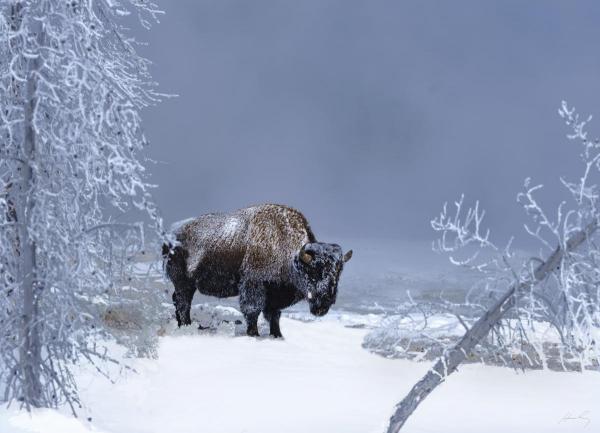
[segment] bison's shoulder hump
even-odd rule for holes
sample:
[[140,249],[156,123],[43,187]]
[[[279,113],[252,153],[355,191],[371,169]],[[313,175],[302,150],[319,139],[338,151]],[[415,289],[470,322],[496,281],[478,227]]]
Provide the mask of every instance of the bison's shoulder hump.
[[289,262],[306,242],[314,242],[314,237],[306,219],[298,210],[282,205],[264,205],[253,208],[253,214],[249,221],[248,234],[248,242],[246,258],[246,263],[249,269],[271,275],[285,273],[289,270]]
[[306,219],[302,213],[295,209],[282,205],[263,205],[254,209],[252,217],[250,219],[250,235],[254,241],[263,242],[273,242],[277,244],[289,240],[295,243],[300,242],[311,242],[314,236]]

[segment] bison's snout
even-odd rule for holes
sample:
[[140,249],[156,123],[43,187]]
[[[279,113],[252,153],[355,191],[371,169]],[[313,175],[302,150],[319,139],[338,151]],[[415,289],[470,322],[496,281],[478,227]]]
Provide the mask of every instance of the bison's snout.
[[310,308],[311,314],[315,315],[316,316],[323,316],[328,312],[329,308],[329,306],[324,306],[326,307],[322,307]]
[[310,313],[316,316],[324,316],[329,311],[331,304],[330,302],[313,302],[309,304]]

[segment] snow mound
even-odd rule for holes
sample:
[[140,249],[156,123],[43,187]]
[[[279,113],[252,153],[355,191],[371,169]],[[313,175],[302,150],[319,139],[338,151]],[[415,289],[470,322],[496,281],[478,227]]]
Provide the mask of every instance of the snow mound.
[[400,358],[418,361],[423,360],[431,360],[440,356],[445,347],[456,342],[464,334],[465,330],[454,316],[447,314],[438,314],[432,317],[425,318],[424,316],[415,314],[398,316],[391,316],[382,320],[377,327],[369,332],[365,337],[362,344],[364,348],[374,353],[390,358]]
[[[456,345],[466,332],[465,327],[472,326],[475,317],[459,319],[456,315],[441,313],[435,313],[430,315],[416,314],[408,314],[385,317],[364,338],[362,346],[373,353],[389,358],[407,359],[414,361],[432,361],[438,359],[447,349]],[[477,363],[482,362],[488,365],[501,366],[520,369],[540,369],[547,368],[554,371],[579,371],[583,368],[598,371],[598,360],[588,364],[583,364],[577,355],[561,349],[560,336],[546,323],[537,323],[535,332],[527,335],[527,339],[516,340],[513,344],[499,345],[487,338],[468,355],[464,363]]]
[[31,414],[24,411],[20,411],[16,409],[0,409],[0,433],[105,433],[105,431],[99,429],[94,426],[88,421],[83,421],[68,415],[63,414],[55,410],[47,409],[34,410]]

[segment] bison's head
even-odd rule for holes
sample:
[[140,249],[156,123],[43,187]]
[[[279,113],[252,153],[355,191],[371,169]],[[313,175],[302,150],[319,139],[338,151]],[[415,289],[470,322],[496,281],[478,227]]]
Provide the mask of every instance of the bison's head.
[[336,301],[338,283],[344,264],[351,258],[352,254],[351,250],[344,255],[340,246],[336,244],[332,244],[316,242],[305,244],[298,253],[295,259],[295,265],[300,289],[308,301],[310,310],[313,315],[322,316],[327,313],[332,304]]

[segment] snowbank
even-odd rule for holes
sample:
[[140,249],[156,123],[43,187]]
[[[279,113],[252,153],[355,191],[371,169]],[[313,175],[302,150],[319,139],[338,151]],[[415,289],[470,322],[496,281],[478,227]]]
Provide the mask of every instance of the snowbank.
[[[130,373],[114,386],[91,372],[80,376],[82,398],[93,411],[83,415],[83,421],[74,420],[52,411],[37,411],[33,417],[10,410],[0,414],[0,432],[73,433],[99,432],[104,433],[268,433],[383,432],[394,405],[424,373],[430,364],[388,359],[372,354],[360,347],[367,329],[346,328],[337,320],[322,320],[310,322],[282,319],[283,341],[266,338],[257,339],[202,333],[190,328],[161,338],[157,360],[134,360],[138,374]],[[587,432],[600,431],[600,373],[556,373],[544,371],[517,373],[508,369],[468,364],[433,393],[406,425],[403,432],[478,433],[518,433]],[[58,430],[47,427],[53,422],[61,426]],[[91,424],[84,419],[88,416],[92,417]]]
[[14,408],[8,409],[1,408],[0,411],[0,432],[5,433],[104,433],[89,423],[89,422],[77,419],[54,410],[46,409],[34,411],[32,416],[25,411],[20,411]]

